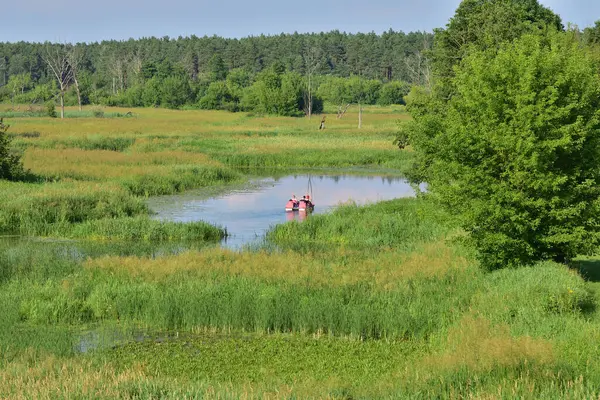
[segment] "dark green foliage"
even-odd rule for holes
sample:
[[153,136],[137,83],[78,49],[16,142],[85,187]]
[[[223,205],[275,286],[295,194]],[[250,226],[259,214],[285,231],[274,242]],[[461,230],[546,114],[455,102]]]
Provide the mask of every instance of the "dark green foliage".
[[600,45],[600,20],[598,20],[593,27],[586,28],[584,31],[584,36],[586,43],[593,45]]
[[430,110],[415,107],[415,123],[408,125],[413,143],[419,152],[423,176],[429,184],[430,190],[449,210],[458,215],[464,228],[469,232],[484,265],[489,268],[520,265],[542,259],[554,259],[563,263],[578,254],[593,252],[599,241],[598,229],[600,172],[595,162],[600,156],[600,78],[591,56],[580,44],[574,33],[549,32],[545,36],[526,35],[511,44],[504,44],[500,49],[472,50],[455,72],[452,82],[456,94],[445,104],[434,95],[420,99]]
[[168,108],[179,108],[191,98],[191,89],[187,78],[176,76],[171,76],[163,79],[161,86],[161,105]]
[[392,81],[387,83],[382,86],[378,96],[377,104],[382,105],[401,104],[405,104],[404,97],[409,93],[410,89],[410,85],[405,82],[396,81]]
[[401,128],[400,132],[398,134],[395,139],[394,138],[393,144],[398,146],[399,149],[404,149],[410,144],[409,133]]
[[469,51],[470,46],[480,49],[493,49],[505,41],[511,41],[526,33],[543,30],[547,27],[562,30],[562,23],[560,17],[547,8],[543,6],[536,0],[463,0],[445,29],[436,29],[434,47],[432,54],[434,71],[439,78],[446,78],[453,75],[452,68],[459,63]]
[[380,96],[382,85],[380,81],[367,79],[358,76],[354,76],[347,79],[334,77],[329,77],[325,79],[318,89],[318,93],[323,99],[332,103],[338,106],[344,106],[347,104],[376,104]]
[[147,107],[156,106],[160,105],[161,101],[161,80],[157,77],[151,77],[145,84],[142,96],[143,105]]
[[9,125],[3,123],[2,119],[0,119],[0,179],[13,180],[17,180],[23,177],[25,174],[21,161],[20,155],[15,153],[11,148],[11,138],[7,133]]
[[210,72],[210,80],[214,82],[215,81],[221,81],[226,79],[228,71],[223,59],[219,54],[215,54],[210,60],[208,64],[208,69]]
[[[56,90],[52,75],[43,59],[47,45],[52,50],[68,47],[84,55],[77,73],[82,104],[95,104],[137,106],[153,106],[162,104],[159,85],[167,78],[177,76],[189,79],[194,87],[203,89],[198,97],[196,91],[184,101],[190,105],[196,103],[211,82],[225,80],[234,70],[243,70],[253,78],[256,74],[275,66],[279,73],[290,71],[304,75],[315,58],[301,57],[302,49],[311,48],[318,57],[318,67],[314,72],[314,77],[327,75],[343,77],[360,75],[367,79],[400,79],[409,81],[411,77],[404,65],[407,56],[421,49],[423,41],[431,41],[431,34],[418,32],[407,34],[390,30],[380,35],[372,34],[348,34],[335,31],[321,34],[301,34],[253,37],[238,39],[226,39],[216,36],[199,38],[194,36],[187,38],[146,38],[135,40],[71,45],[31,43],[0,43],[2,74],[0,78],[0,100],[12,100],[18,103],[39,103],[52,99]],[[68,81],[70,88],[65,94],[66,105],[76,105],[78,101],[74,83]],[[151,93],[143,93],[152,79]],[[173,108],[171,98],[163,102]],[[240,93],[232,93],[234,97],[242,98]],[[30,81],[22,81],[25,75]],[[250,82],[241,86],[250,86]]]
[[241,105],[245,110],[268,114],[273,114],[287,116],[299,116],[303,114],[302,110],[303,100],[303,79],[298,73],[282,71],[281,66],[275,65],[275,66],[260,73],[257,77],[253,85],[245,90]]
[[199,103],[200,108],[205,109],[226,109],[234,111],[236,106],[234,99],[229,89],[228,84],[224,81],[215,81],[210,84],[204,97],[202,97]]

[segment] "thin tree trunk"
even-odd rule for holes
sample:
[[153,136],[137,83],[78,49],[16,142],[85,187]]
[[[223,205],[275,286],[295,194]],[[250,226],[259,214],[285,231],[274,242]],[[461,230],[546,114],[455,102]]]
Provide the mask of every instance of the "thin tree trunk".
[[309,75],[309,79],[308,96],[308,118],[311,119],[312,111],[312,88],[311,75]]
[[350,103],[348,103],[343,109],[341,105],[339,107],[338,105],[338,110],[337,119],[341,119],[345,114],[350,106]]
[[64,119],[64,93],[62,90],[60,95],[61,113],[61,119]]
[[81,96],[79,87],[78,82],[78,81],[74,76],[74,80],[76,89],[76,91],[78,99],[79,111],[82,111],[82,107]]
[[358,129],[361,129],[362,127],[362,107],[360,103],[358,105],[359,109],[358,120]]

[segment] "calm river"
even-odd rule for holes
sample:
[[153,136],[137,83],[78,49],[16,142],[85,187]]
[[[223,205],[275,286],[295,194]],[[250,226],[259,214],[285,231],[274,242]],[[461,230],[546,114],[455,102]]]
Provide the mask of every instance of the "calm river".
[[259,241],[271,226],[291,220],[301,220],[307,216],[298,212],[284,212],[285,204],[294,193],[299,199],[312,187],[312,195],[315,206],[314,214],[329,212],[333,207],[352,200],[358,204],[365,204],[402,197],[410,197],[415,195],[414,191],[404,179],[389,177],[355,176],[330,176],[326,175],[316,176],[296,175],[279,178],[268,178],[257,181],[254,189],[245,189],[210,198],[200,192],[189,192],[177,195],[156,197],[149,199],[149,207],[155,212],[158,219],[185,222],[203,220],[226,228],[230,236],[221,245],[236,249]]

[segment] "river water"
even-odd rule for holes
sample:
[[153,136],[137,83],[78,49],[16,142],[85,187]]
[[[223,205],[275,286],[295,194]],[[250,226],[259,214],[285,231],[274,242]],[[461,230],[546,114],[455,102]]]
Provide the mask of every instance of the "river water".
[[326,175],[315,176],[303,175],[296,175],[277,178],[268,178],[257,180],[251,188],[247,188],[208,198],[200,192],[192,192],[171,196],[162,196],[149,199],[149,206],[156,214],[157,219],[184,222],[201,220],[227,228],[229,236],[222,242],[222,246],[234,249],[238,249],[250,244],[259,242],[270,227],[293,220],[302,220],[310,216],[300,212],[285,212],[285,204],[294,193],[298,198],[312,190],[312,197],[315,204],[314,214],[326,213],[342,203],[352,201],[358,204],[365,204],[402,197],[411,197],[415,195],[413,188],[403,179],[394,177],[338,175],[334,176]]

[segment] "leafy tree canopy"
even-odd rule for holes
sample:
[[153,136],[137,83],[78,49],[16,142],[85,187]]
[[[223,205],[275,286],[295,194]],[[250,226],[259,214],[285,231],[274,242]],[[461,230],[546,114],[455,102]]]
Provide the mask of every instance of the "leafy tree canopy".
[[414,123],[409,125],[411,140],[426,165],[420,177],[427,179],[432,195],[457,216],[478,250],[483,265],[491,269],[530,263],[542,259],[568,260],[576,255],[593,251],[599,243],[600,170],[597,164],[600,154],[600,79],[596,62],[574,33],[549,31],[546,35],[528,34],[494,48],[473,49],[454,70],[455,76],[452,81],[455,93],[446,103],[433,94],[418,96]]
[[496,49],[504,42],[513,40],[526,33],[534,33],[549,27],[559,30],[563,29],[560,17],[547,8],[543,6],[536,0],[463,0],[445,29],[436,29],[432,56],[433,70],[439,80],[453,76],[453,68],[472,50]]

